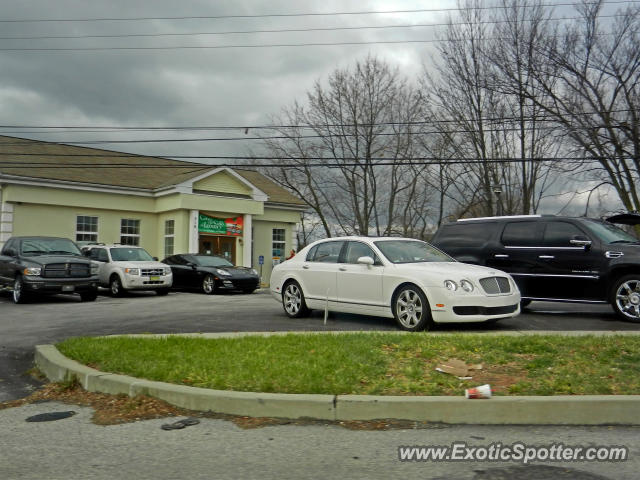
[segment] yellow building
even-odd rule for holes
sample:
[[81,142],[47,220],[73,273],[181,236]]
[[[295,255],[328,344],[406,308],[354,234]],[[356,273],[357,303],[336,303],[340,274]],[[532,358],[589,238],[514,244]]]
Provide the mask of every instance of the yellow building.
[[162,259],[172,254],[201,252],[224,256],[238,265],[251,266],[262,272],[263,283],[268,281],[272,265],[282,260],[295,248],[296,229],[305,206],[304,202],[259,173],[248,169],[205,166],[201,164],[9,137],[0,137],[0,249],[10,236],[35,235],[67,237],[79,242],[119,243],[142,246],[154,256]]

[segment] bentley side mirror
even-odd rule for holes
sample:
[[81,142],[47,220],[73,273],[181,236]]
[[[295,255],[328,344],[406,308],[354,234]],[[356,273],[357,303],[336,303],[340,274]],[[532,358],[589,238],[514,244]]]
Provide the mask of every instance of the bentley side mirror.
[[375,263],[373,258],[369,256],[358,257],[357,262],[359,264],[364,264],[370,267],[374,265],[374,263]]

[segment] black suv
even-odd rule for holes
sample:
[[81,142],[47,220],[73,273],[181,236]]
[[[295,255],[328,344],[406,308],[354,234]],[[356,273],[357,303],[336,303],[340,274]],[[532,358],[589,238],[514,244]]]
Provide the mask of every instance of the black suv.
[[582,217],[538,216],[540,215],[465,219],[442,225],[431,240],[433,244],[462,262],[490,266],[507,272],[513,276],[521,292],[524,307],[533,300],[596,303],[610,303],[618,315],[627,320],[640,321],[640,240],[611,223],[640,224],[640,214],[624,214],[604,221]]
[[18,303],[24,303],[30,296],[63,293],[79,293],[82,301],[94,301],[97,297],[98,273],[98,265],[92,265],[91,261],[83,257],[79,249],[74,242],[66,238],[48,237],[12,237],[7,242],[0,253],[0,285],[12,287],[13,291],[13,302]]

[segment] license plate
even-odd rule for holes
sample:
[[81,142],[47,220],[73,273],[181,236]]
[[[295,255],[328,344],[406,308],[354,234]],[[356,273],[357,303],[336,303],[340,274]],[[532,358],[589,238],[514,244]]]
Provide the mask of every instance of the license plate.
[[159,281],[160,279],[160,277],[158,276],[150,276],[150,281]]
[[62,291],[65,292],[72,292],[75,290],[75,286],[71,285],[66,285],[62,286]]

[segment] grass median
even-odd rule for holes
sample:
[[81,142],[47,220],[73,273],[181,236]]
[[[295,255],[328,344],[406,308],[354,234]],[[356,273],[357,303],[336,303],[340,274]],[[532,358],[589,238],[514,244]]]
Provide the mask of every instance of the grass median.
[[[209,339],[174,336],[164,338],[119,337],[73,338],[56,345],[65,356],[99,370],[152,380],[219,390],[290,393],[395,395],[460,395],[471,386],[490,383],[495,395],[640,394],[640,336],[494,336],[373,333],[334,335],[317,334]],[[437,365],[452,357],[470,364],[482,364],[482,370],[473,371],[471,381],[435,371]]]

